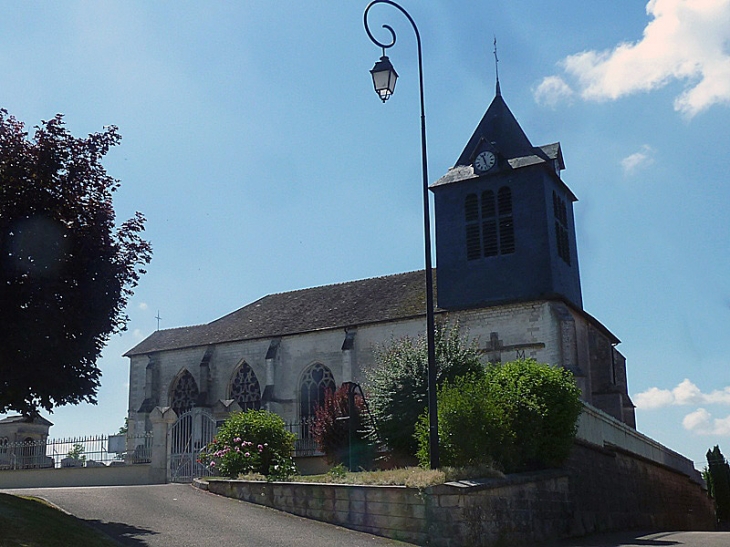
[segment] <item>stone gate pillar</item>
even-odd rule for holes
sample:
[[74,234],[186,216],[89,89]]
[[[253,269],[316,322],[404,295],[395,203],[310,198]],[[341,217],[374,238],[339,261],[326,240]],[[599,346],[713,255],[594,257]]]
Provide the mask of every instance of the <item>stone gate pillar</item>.
[[153,429],[153,440],[151,458],[152,474],[155,480],[161,483],[165,483],[169,481],[169,465],[170,453],[169,432],[171,427],[177,420],[177,415],[171,407],[155,407],[150,414],[150,419]]

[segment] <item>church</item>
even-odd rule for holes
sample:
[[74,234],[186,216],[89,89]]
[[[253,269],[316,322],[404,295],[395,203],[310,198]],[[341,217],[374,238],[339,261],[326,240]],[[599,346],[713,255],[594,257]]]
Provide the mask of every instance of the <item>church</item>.
[[[459,323],[462,334],[477,340],[485,364],[532,357],[538,361],[569,369],[576,378],[583,400],[635,429],[634,407],[628,395],[625,357],[615,348],[620,342],[602,323],[583,309],[573,207],[576,197],[560,176],[565,166],[560,143],[533,146],[505,102],[497,82],[496,94],[454,166],[430,187],[435,205],[436,263],[434,274],[437,322]],[[171,407],[179,417],[190,410],[206,409],[220,418],[231,410],[264,408],[281,415],[288,424],[305,424],[325,391],[347,382],[362,382],[364,370],[373,364],[376,349],[394,339],[423,334],[426,328],[424,270],[268,295],[208,324],[156,331],[124,355],[130,359],[129,418],[130,432],[151,431],[150,414],[156,407]],[[297,428],[301,438],[309,428]]]

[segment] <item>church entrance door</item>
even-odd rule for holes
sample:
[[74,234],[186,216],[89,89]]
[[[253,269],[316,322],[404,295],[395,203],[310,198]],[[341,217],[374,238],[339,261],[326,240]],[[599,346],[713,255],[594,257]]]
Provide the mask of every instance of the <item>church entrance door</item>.
[[211,475],[208,468],[198,461],[200,451],[214,439],[217,430],[215,418],[205,409],[199,408],[194,408],[180,415],[176,423],[171,427],[169,435],[170,456],[169,463],[169,482],[176,482],[189,483],[195,478]]

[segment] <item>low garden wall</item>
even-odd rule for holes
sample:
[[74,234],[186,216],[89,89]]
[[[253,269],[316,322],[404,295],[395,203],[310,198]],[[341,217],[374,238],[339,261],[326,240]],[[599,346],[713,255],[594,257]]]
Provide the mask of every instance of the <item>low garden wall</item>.
[[571,519],[570,487],[568,477],[562,472],[551,471],[534,474],[515,475],[504,479],[450,483],[420,490],[401,486],[359,486],[309,483],[272,483],[230,480],[197,481],[197,485],[214,493],[271,507],[304,517],[324,521],[360,531],[416,544],[449,547],[477,545],[531,545],[536,542],[566,535],[567,525]]
[[115,465],[95,467],[58,468],[25,469],[0,471],[0,489],[25,488],[65,487],[94,486],[120,486],[154,484],[165,483],[165,470],[156,469],[150,464],[130,464],[126,465]]
[[587,535],[591,533],[626,530],[712,530],[715,526],[713,504],[702,487],[690,478],[668,467],[618,451],[600,448],[577,442],[566,466],[559,470],[511,475],[503,479],[453,482],[420,490],[401,486],[360,486],[308,483],[273,483],[233,480],[197,481],[197,485],[214,493],[274,508],[294,514],[373,534],[421,545],[440,547],[473,546],[530,545],[554,539]]
[[307,483],[270,483],[243,481],[197,481],[197,486],[215,493],[377,535],[433,547],[529,545],[560,538],[588,535],[592,533],[629,530],[711,530],[715,528],[714,504],[707,495],[702,479],[689,460],[590,406],[586,406],[579,422],[579,431],[569,459],[561,469],[535,473],[511,475],[503,479],[453,482],[421,490],[399,486],[359,486]]

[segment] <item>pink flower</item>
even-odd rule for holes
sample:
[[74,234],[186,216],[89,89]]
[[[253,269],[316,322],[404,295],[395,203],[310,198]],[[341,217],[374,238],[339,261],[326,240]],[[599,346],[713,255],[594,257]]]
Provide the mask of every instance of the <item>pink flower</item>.
[[248,452],[247,451],[244,455],[246,456],[244,457],[250,457],[250,453]]

